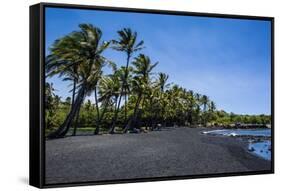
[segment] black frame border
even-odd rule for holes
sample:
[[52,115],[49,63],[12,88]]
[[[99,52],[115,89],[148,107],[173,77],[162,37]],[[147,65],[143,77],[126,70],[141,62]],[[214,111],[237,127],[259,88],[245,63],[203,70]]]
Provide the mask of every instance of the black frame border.
[[[41,3],[30,6],[30,89],[30,118],[29,161],[29,184],[36,187],[41,188],[67,187],[72,186],[100,185],[107,184],[130,183],[156,181],[176,180],[185,179],[205,178],[237,176],[251,175],[270,174],[274,173],[274,154],[275,150],[274,145],[274,131],[275,127],[274,118],[274,39],[274,17],[259,16],[241,15],[196,12],[176,11],[167,10],[145,9],[133,8],[115,7],[88,5],[65,4],[51,3]],[[227,173],[207,174],[195,175],[160,177],[143,178],[135,179],[123,179],[99,181],[73,182],[68,183],[46,184],[45,181],[45,135],[44,124],[45,109],[44,102],[45,66],[44,68],[45,58],[45,8],[61,8],[70,9],[93,10],[139,13],[159,14],[168,15],[191,16],[215,18],[241,19],[246,20],[259,20],[270,21],[271,25],[271,133],[272,149],[271,170],[243,172]]]

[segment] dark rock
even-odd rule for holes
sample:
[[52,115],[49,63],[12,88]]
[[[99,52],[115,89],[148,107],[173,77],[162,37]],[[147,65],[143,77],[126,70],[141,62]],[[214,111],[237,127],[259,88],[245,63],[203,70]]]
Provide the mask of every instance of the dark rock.
[[255,151],[255,150],[252,146],[251,148],[247,149],[251,152]]

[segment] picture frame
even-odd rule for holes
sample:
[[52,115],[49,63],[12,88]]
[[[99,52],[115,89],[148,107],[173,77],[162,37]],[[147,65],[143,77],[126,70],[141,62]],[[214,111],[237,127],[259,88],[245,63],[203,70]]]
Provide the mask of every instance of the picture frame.
[[[241,15],[237,15],[210,13],[201,13],[177,11],[131,8],[108,7],[89,5],[56,4],[54,3],[40,3],[35,5],[30,6],[30,92],[30,118],[29,161],[29,175],[30,185],[40,188],[46,188],[72,186],[95,185],[104,184],[127,183],[154,181],[202,178],[235,176],[265,174],[270,174],[274,173],[274,17],[268,17]],[[93,11],[104,11],[118,13],[133,13],[171,16],[195,17],[200,18],[234,19],[236,19],[251,21],[265,21],[270,23],[270,67],[270,119],[271,129],[270,127],[271,147],[270,149],[271,153],[270,168],[266,170],[257,170],[234,172],[212,173],[177,175],[159,176],[135,178],[127,178],[119,177],[114,179],[78,181],[71,181],[51,183],[46,183],[46,142],[45,121],[46,113],[45,109],[46,105],[45,101],[46,97],[45,92],[46,75],[45,71],[46,57],[46,8],[66,9],[70,10]]]

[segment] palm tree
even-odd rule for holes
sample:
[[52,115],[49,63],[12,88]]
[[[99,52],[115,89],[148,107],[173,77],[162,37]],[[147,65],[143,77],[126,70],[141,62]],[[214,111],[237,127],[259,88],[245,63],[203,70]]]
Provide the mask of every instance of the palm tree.
[[124,95],[124,125],[127,121],[127,107],[128,97],[130,93],[130,89],[132,78],[132,74],[131,74],[133,70],[133,68],[129,66],[126,70],[126,67],[122,66],[120,69],[120,73],[119,75],[122,83],[123,82],[125,81],[125,84],[123,88],[123,94],[120,94],[120,91],[119,94],[123,96]]
[[78,81],[79,76],[77,74],[77,70],[82,60],[77,53],[77,46],[79,46],[78,41],[70,35],[66,35],[60,39],[56,40],[50,49],[51,54],[46,57],[46,67],[47,77],[51,77],[55,75],[59,75],[59,77],[64,77],[63,80],[65,81],[69,80],[72,81],[73,87],[71,91],[72,91],[72,105],[73,107],[76,90],[76,85]]
[[168,85],[167,82],[169,77],[170,76],[164,73],[160,72],[158,78],[158,84],[160,87],[161,93],[162,91],[162,93],[166,90],[164,89],[169,87],[169,83]]
[[201,100],[203,107],[203,108],[204,113],[207,109],[207,105],[208,107],[209,100],[208,96],[204,95],[203,95],[201,99]]
[[[59,58],[54,54],[58,54],[58,51],[54,51],[55,53],[48,56],[46,60],[47,60],[46,63],[47,77],[51,77],[55,75],[59,75],[59,77],[63,77],[63,81],[72,81],[72,86],[73,86],[70,92],[72,92],[71,105],[70,110],[74,105],[74,103],[76,91],[76,86],[78,82],[79,77],[77,73],[77,69],[79,65],[79,62],[73,60],[73,62],[69,61],[63,61],[59,62],[57,58]],[[79,109],[77,113],[76,119],[74,125],[74,130],[72,135],[75,136],[78,122],[78,120],[80,109]],[[52,48],[57,50],[60,45],[61,44],[57,42]],[[61,54],[63,55],[62,51]]]
[[216,120],[216,113],[215,115],[216,106],[214,102],[215,101],[210,101],[209,104],[209,109],[208,114],[209,120],[214,121]]
[[164,73],[159,73],[158,80],[158,85],[160,89],[159,98],[160,103],[161,107],[161,109],[160,114],[162,115],[161,118],[162,116],[164,126],[166,126],[165,124],[166,120],[165,109],[166,111],[167,100],[165,96],[165,89],[169,87],[170,84],[167,84],[167,82],[169,77],[170,76]]
[[201,99],[201,102],[203,106],[203,117],[202,115],[203,119],[203,123],[206,127],[207,121],[207,113],[206,113],[208,105],[209,105],[209,100],[208,96],[204,95],[203,95]]
[[187,95],[188,105],[188,121],[190,125],[193,125],[194,121],[193,118],[193,114],[196,113],[196,95],[193,94],[195,93],[191,90],[189,90]]
[[152,65],[150,58],[144,54],[140,54],[139,56],[135,58],[134,62],[132,63],[134,66],[134,71],[133,71],[135,75],[132,82],[132,90],[135,94],[137,99],[135,103],[133,115],[127,124],[124,130],[124,134],[125,133],[130,129],[132,129],[132,127],[135,123],[139,114],[139,108],[142,97],[144,92],[147,88],[149,84],[150,79],[150,75],[152,71],[156,66],[159,63],[157,62],[153,64]]
[[146,112],[149,113],[149,119],[150,117],[149,123],[150,128],[151,126],[151,130],[154,130],[157,124],[159,114],[161,117],[161,109],[162,105],[161,105],[163,100],[161,100],[161,94],[160,87],[157,81],[153,82],[150,82],[146,88],[144,92],[144,97],[143,102],[147,103],[146,104],[146,107],[150,110]]
[[[51,53],[51,54],[47,56],[46,61],[46,65],[47,77],[51,77],[55,75],[59,75],[59,77],[63,77],[63,81],[68,81],[68,80],[72,81],[73,86],[72,90],[71,109],[74,105],[74,103],[76,91],[76,86],[78,82],[79,78],[77,71],[77,70],[79,66],[80,62],[82,62],[81,58],[77,55],[77,46],[79,46],[78,41],[73,37],[69,35],[65,36],[60,39],[56,40],[50,49]],[[76,135],[76,131],[79,114],[80,109],[79,109],[76,115],[77,115],[75,121],[73,135]]]
[[[130,28],[125,28],[123,29],[118,31],[119,39],[117,40],[113,40],[113,46],[112,48],[118,51],[120,51],[125,52],[127,57],[126,60],[125,74],[123,79],[122,81],[122,85],[119,99],[117,104],[117,108],[114,115],[112,126],[110,132],[110,133],[114,133],[115,126],[118,115],[119,107],[120,109],[120,104],[122,99],[122,95],[125,95],[125,111],[127,110],[126,106],[127,100],[127,92],[126,87],[128,87],[128,81],[127,83],[128,73],[128,69],[131,57],[132,57],[135,52],[139,51],[144,48],[143,46],[144,42],[142,41],[141,41],[137,43],[137,32],[133,32]],[[124,93],[125,90],[125,94]]]
[[183,109],[183,105],[181,95],[182,97],[182,88],[177,85],[173,85],[167,92],[167,96],[168,104],[167,103],[168,108],[168,112],[169,118],[171,118],[174,124],[174,126],[177,125],[179,125],[179,121],[181,113],[181,112]]
[[97,120],[97,126],[94,133],[95,135],[99,134],[100,124],[100,123],[103,119],[103,118],[108,106],[113,98],[119,95],[120,89],[120,84],[118,78],[117,72],[116,71],[113,75],[103,76],[99,84],[99,90],[100,96],[98,101],[99,101],[102,103],[103,107],[101,114]]
[[69,129],[71,124],[86,96],[91,94],[91,92],[95,89],[98,82],[102,74],[102,69],[105,64],[111,64],[102,54],[109,46],[111,42],[102,42],[101,37],[102,37],[102,33],[100,29],[90,24],[79,24],[80,30],[73,32],[65,37],[58,40],[57,43],[60,43],[68,45],[66,39],[73,39],[69,41],[73,43],[71,50],[68,50],[68,46],[61,46],[61,54],[57,54],[51,51],[51,54],[55,54],[58,60],[63,62],[66,60],[65,64],[67,64],[67,58],[72,57],[79,61],[79,66],[77,69],[77,76],[79,76],[78,86],[77,87],[78,89],[73,106],[70,111],[66,118],[59,128],[55,131],[49,134],[47,138],[57,138],[65,136]]
[[215,105],[214,101],[210,101],[210,105],[209,108],[211,112],[214,112],[216,109],[216,103]]
[[201,123],[200,122],[200,118],[201,108],[200,109],[201,103],[201,95],[199,93],[195,93],[194,95],[195,103],[194,119],[193,121],[197,124]]

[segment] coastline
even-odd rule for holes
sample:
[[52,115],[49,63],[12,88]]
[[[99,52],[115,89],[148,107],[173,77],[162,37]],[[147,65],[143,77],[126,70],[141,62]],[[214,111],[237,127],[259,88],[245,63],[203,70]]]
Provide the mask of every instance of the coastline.
[[229,137],[206,136],[200,133],[205,130],[211,130],[208,128],[184,128],[166,128],[160,131],[155,131],[147,133],[135,134],[88,136],[84,136],[68,137],[61,139],[50,140],[46,141],[46,183],[64,183],[76,181],[93,181],[125,179],[173,176],[207,174],[256,171],[271,170],[271,162],[253,155],[247,151],[247,143],[246,140]]

